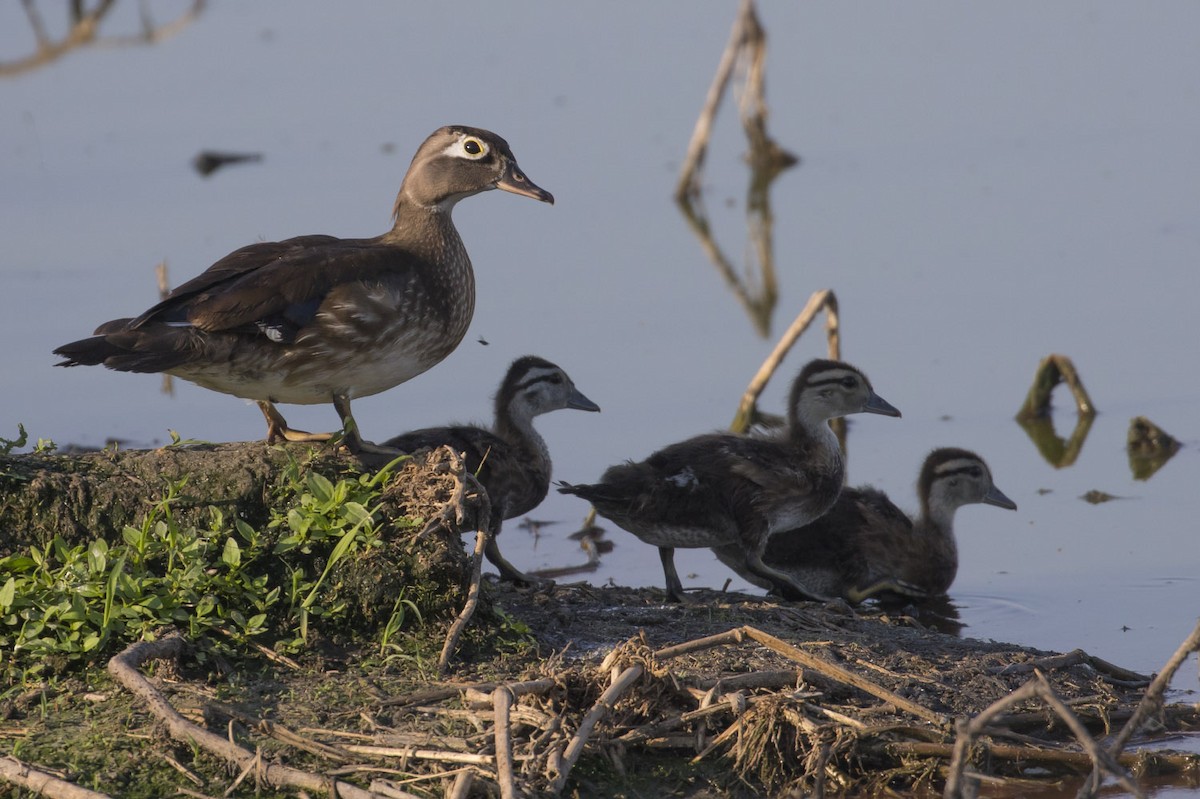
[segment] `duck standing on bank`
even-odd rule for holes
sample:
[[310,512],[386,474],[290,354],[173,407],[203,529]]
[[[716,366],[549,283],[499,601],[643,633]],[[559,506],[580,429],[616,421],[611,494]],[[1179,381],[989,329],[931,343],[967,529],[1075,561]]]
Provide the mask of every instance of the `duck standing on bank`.
[[776,588],[823,600],[787,573],[763,563],[762,554],[773,534],[811,522],[834,504],[843,483],[844,467],[839,442],[827,423],[831,418],[862,412],[898,417],[901,413],[875,393],[863,372],[844,362],[818,359],[806,364],[793,383],[788,404],[786,429],[773,437],[760,437],[716,432],[669,445],[639,463],[630,462],[610,467],[595,485],[560,484],[559,491],[583,497],[594,505],[595,511],[659,550],[670,601],[683,601],[683,588],[673,562],[674,549],[727,546],[737,550],[740,566]]
[[464,469],[477,477],[491,501],[490,528],[485,553],[504,580],[526,584],[540,581],[521,572],[501,555],[497,540],[503,521],[530,512],[542,502],[548,492],[551,473],[551,461],[546,443],[533,427],[533,417],[559,409],[573,409],[598,412],[601,408],[580,392],[562,369],[550,362],[535,356],[523,356],[510,366],[495,398],[495,417],[492,429],[463,425],[422,429],[395,436],[384,445],[405,452],[445,445],[464,455]]
[[332,402],[340,417],[347,447],[354,452],[379,450],[363,441],[350,411],[350,400],[379,393],[423,373],[452,353],[466,333],[474,312],[475,282],[470,259],[450,216],[454,205],[465,197],[496,188],[551,204],[554,197],[525,177],[506,141],[488,130],[450,125],[432,133],[416,152],[395,201],[393,229],[371,239],[344,239],[320,234],[252,244],[230,253],[138,317],[113,320],[99,326],[93,336],[56,348],[64,366],[101,364],[118,371],[167,373],[216,391],[256,401],[268,422],[267,440],[324,441],[334,434],[292,430],[274,404],[313,404]]
[[[994,485],[988,466],[977,454],[963,449],[941,447],[925,458],[917,483],[920,513],[912,520],[882,492],[868,486],[844,489],[829,512],[804,526],[772,536],[762,557],[765,563],[818,593],[842,597],[856,603],[876,595],[897,594],[914,599],[944,595],[957,575],[958,557],[952,522],[957,508],[978,502],[1013,510],[1018,506]],[[713,549],[721,560],[751,582],[770,590],[777,586],[746,569],[736,547],[725,545]],[[784,591],[785,598],[799,598]]]

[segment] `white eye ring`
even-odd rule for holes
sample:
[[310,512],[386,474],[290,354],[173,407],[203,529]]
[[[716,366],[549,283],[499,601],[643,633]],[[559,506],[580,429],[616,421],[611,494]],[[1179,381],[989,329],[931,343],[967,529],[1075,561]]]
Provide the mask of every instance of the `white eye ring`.
[[490,147],[487,142],[475,136],[469,135],[464,135],[447,147],[445,153],[449,155],[469,160],[481,160],[490,153]]

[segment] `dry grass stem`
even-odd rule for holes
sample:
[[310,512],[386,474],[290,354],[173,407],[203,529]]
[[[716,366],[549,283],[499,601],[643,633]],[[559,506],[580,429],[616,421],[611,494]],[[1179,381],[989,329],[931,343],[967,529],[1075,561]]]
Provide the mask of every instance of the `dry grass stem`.
[[[1151,682],[1143,698],[1126,723],[1118,733],[1107,751],[1111,757],[1116,758],[1122,753],[1129,740],[1141,727],[1151,715],[1162,710],[1165,691],[1176,672],[1193,652],[1200,652],[1200,622],[1180,645],[1164,666],[1162,670]],[[1097,766],[1079,791],[1078,798],[1095,796],[1099,790],[1103,776],[1100,770]]]
[[752,627],[743,628],[746,635],[761,644],[825,676],[873,695],[913,715],[937,725],[948,725],[949,721],[946,717],[908,700],[881,686],[861,676],[805,652],[771,635]]
[[451,461],[457,484],[454,494],[443,511],[442,518],[447,520],[452,514],[455,526],[461,526],[468,517],[467,505],[470,500],[476,503],[476,536],[470,581],[463,609],[450,627],[439,658],[438,672],[441,677],[449,673],[450,663],[462,634],[469,623],[478,605],[482,579],[482,563],[489,534],[491,506],[485,491],[472,474],[466,473],[461,456],[452,452]]
[[752,423],[758,398],[792,347],[823,309],[826,313],[827,355],[831,359],[840,359],[840,330],[838,318],[838,302],[832,290],[825,289],[813,293],[804,307],[782,336],[750,382],[742,398],[730,428],[735,432],[745,432]]

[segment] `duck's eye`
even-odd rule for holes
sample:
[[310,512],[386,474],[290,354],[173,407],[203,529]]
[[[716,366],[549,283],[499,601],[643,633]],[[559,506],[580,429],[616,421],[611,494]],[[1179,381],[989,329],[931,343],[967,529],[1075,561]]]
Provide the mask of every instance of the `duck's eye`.
[[563,381],[562,376],[557,374],[549,376],[548,380],[551,384],[556,385],[560,385]]
[[478,139],[470,138],[463,142],[463,148],[466,153],[473,156],[482,154],[484,152],[484,148],[482,144]]
[[852,376],[846,376],[840,381],[844,388],[851,389],[856,387],[858,382],[856,378]]
[[978,467],[972,467],[968,470],[968,474],[974,478],[978,478],[982,476],[982,470]]

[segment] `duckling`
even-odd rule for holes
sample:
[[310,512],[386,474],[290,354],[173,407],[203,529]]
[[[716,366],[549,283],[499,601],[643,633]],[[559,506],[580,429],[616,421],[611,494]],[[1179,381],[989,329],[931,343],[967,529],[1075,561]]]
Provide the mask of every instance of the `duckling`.
[[787,573],[763,563],[762,555],[771,535],[808,523],[826,511],[835,502],[843,481],[844,468],[839,444],[828,424],[830,418],[861,412],[897,417],[901,412],[877,395],[863,372],[844,362],[818,359],[806,364],[792,384],[785,431],[772,437],[756,437],[726,433],[711,433],[669,445],[642,461],[611,466],[596,485],[560,484],[559,491],[588,499],[600,514],[659,550],[670,601],[683,602],[683,588],[673,562],[674,548],[730,546],[738,550],[740,566],[776,587],[823,600]]
[[475,281],[470,259],[450,216],[456,202],[494,188],[553,204],[553,196],[525,177],[506,141],[490,131],[464,126],[446,126],[432,133],[418,149],[404,178],[395,203],[393,228],[375,238],[343,239],[319,234],[252,244],[230,253],[136,318],[115,319],[99,326],[91,337],[64,345],[53,351],[64,358],[57,366],[102,365],[118,371],[168,373],[213,390],[256,401],[268,423],[267,440],[324,441],[335,434],[293,430],[276,408],[275,403],[310,404],[332,402],[342,422],[345,444],[352,452],[379,450],[362,439],[350,411],[351,400],[385,391],[430,369],[456,348],[468,328],[474,312]]
[[424,448],[446,445],[465,455],[464,467],[478,478],[491,500],[491,529],[485,548],[485,555],[499,571],[502,579],[521,584],[544,582],[524,574],[502,556],[497,541],[502,522],[532,511],[546,496],[550,484],[551,463],[546,443],[533,427],[533,417],[559,409],[573,409],[598,412],[601,408],[580,392],[562,369],[549,361],[530,355],[519,358],[510,366],[495,398],[495,419],[492,429],[464,425],[423,429],[395,436],[384,445],[407,453]]
[[[954,511],[965,504],[982,503],[1013,510],[1018,506],[994,485],[988,466],[977,454],[960,448],[935,449],[925,458],[917,484],[921,513],[912,520],[882,492],[869,486],[844,489],[829,512],[804,526],[772,536],[762,557],[765,563],[815,591],[860,603],[867,598],[891,593],[913,598],[926,598],[945,594],[957,574],[958,558],[953,526]],[[720,559],[752,583],[767,588],[777,587],[745,568],[739,550],[726,544],[714,550]]]

